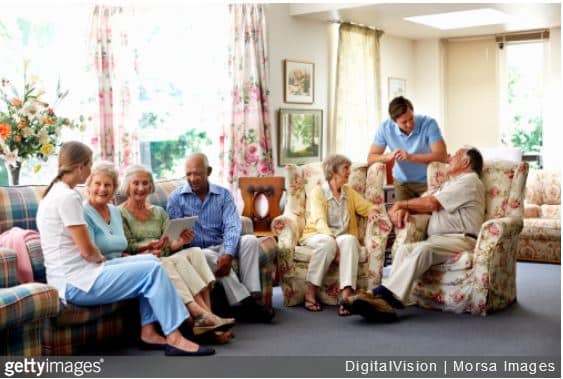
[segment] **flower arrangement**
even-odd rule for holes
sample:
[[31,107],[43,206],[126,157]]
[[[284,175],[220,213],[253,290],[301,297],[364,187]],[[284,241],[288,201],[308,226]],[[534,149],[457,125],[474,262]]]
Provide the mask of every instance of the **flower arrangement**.
[[[53,109],[67,96],[68,92],[60,92],[60,85],[57,86],[56,101],[51,105],[40,99],[44,92],[39,87],[37,79],[33,77],[28,80],[26,68],[24,71],[23,92],[19,92],[11,82],[5,79],[1,79],[0,86],[0,156],[9,166],[11,172],[16,171],[18,176],[22,161],[31,158],[37,158],[45,161],[55,153],[55,149],[59,144],[63,127],[72,129],[79,128],[84,131],[84,117],[80,116],[79,123],[57,115]],[[41,169],[41,165],[37,164],[34,168],[35,173]],[[19,178],[13,178],[16,185]]]

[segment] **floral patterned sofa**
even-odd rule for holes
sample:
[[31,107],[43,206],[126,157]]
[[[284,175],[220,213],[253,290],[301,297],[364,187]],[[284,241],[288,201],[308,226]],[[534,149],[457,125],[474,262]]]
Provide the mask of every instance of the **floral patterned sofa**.
[[[298,245],[309,213],[309,206],[307,198],[313,188],[321,184],[324,180],[321,163],[312,163],[301,166],[291,165],[286,165],[286,181],[287,201],[283,215],[279,216],[272,221],[272,231],[278,238],[278,272],[280,276],[285,306],[291,306],[299,304],[304,301],[306,273],[313,249]],[[361,289],[370,288],[380,283],[382,277],[384,262],[384,252],[388,235],[392,227],[384,207],[383,186],[385,175],[385,164],[375,164],[369,167],[353,163],[349,180],[350,185],[369,200],[381,207],[381,218],[374,223],[368,224],[365,218],[359,218],[359,225],[362,247],[358,272],[357,286]],[[319,291],[319,299],[322,303],[332,305],[337,304],[339,291],[338,274],[338,266],[333,264],[330,268]]]
[[[443,264],[434,266],[413,284],[409,302],[425,308],[434,308],[457,313],[467,312],[473,314],[485,315],[490,312],[505,308],[516,300],[516,254],[519,235],[523,226],[523,209],[525,185],[528,172],[528,164],[503,161],[485,162],[482,179],[486,192],[485,221],[482,225],[474,251],[461,252]],[[428,216],[414,216],[404,229],[396,230],[397,235],[393,248],[394,253],[400,244],[424,240]],[[428,184],[430,189],[438,188],[447,178],[447,165],[435,162],[428,166]]]
[[560,263],[561,248],[560,203],[561,190],[560,181],[560,172],[556,170],[531,170],[526,189],[526,199],[524,213],[524,226],[520,236],[518,247],[518,260],[554,263]]
[[[138,336],[138,308],[135,301],[131,300],[93,307],[79,307],[60,303],[56,289],[47,285],[40,243],[40,239],[35,237],[25,241],[32,267],[34,282],[25,284],[18,283],[15,270],[16,254],[12,251],[4,248],[0,249],[0,355],[66,355],[79,353],[87,348],[91,351],[99,344],[110,340],[129,341]],[[16,226],[25,229],[36,230],[35,217],[39,201],[46,186],[17,186],[15,187],[0,187],[0,233]],[[277,247],[273,238],[263,238],[260,242],[261,249],[260,260],[263,302],[271,305],[272,297],[272,275],[275,269],[274,259]],[[155,193],[150,197],[151,203],[164,207],[169,194],[184,182],[176,180],[157,181]],[[243,217],[243,233],[252,233],[252,221]],[[124,200],[117,195],[114,202],[118,203]],[[85,187],[79,187],[79,191],[85,194]]]

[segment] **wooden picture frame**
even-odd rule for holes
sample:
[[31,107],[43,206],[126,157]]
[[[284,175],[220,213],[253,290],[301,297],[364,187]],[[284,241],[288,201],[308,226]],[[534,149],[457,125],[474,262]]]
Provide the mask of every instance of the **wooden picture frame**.
[[314,63],[284,59],[284,102],[288,103],[305,104],[313,104],[314,100],[314,86],[315,82],[314,67]]
[[322,160],[322,139],[323,135],[322,116],[322,110],[310,109],[280,109],[278,116],[278,166],[284,166],[289,163],[298,164],[305,164]]

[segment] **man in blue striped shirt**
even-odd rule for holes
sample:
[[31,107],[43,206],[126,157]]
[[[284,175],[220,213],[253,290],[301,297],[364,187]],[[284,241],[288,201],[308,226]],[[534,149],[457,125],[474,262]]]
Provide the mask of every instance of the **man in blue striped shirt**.
[[[170,195],[167,205],[167,211],[171,219],[192,216],[199,216],[194,226],[194,239],[187,247],[199,247],[204,251],[209,265],[224,288],[227,299],[231,306],[239,306],[238,311],[240,317],[249,321],[270,321],[274,315],[273,310],[258,303],[255,299],[260,298],[261,290],[259,271],[259,246],[257,238],[253,235],[247,235],[241,236],[241,221],[232,196],[228,190],[220,186],[210,183],[208,179],[212,169],[209,165],[207,157],[202,153],[194,153],[186,159],[186,175],[187,183],[177,189]],[[232,268],[232,262],[234,257],[238,257],[240,269],[240,280]]]

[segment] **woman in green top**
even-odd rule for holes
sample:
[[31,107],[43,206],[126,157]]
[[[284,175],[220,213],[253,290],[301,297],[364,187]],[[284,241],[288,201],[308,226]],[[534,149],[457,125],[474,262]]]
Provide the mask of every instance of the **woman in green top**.
[[[128,199],[119,206],[123,221],[123,226],[128,245],[126,254],[151,253],[160,257],[162,265],[167,272],[181,298],[187,306],[189,311],[194,317],[194,334],[198,334],[213,330],[228,328],[234,324],[234,318],[224,319],[211,312],[210,290],[215,282],[215,278],[207,263],[204,255],[200,248],[194,247],[186,249],[181,248],[193,240],[193,233],[191,229],[185,229],[175,241],[168,241],[167,237],[162,236],[169,218],[166,212],[162,207],[151,205],[147,199],[150,194],[154,192],[154,182],[152,172],[142,165],[132,165],[127,168],[120,193]],[[227,343],[233,334],[229,331],[222,333],[215,331],[216,342]]]

